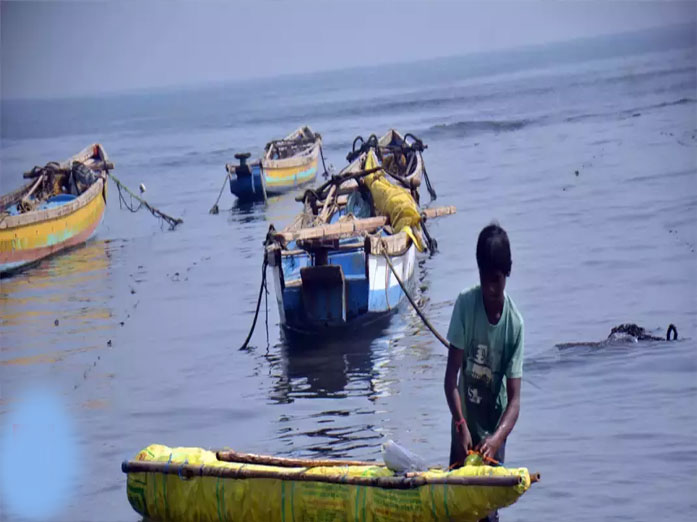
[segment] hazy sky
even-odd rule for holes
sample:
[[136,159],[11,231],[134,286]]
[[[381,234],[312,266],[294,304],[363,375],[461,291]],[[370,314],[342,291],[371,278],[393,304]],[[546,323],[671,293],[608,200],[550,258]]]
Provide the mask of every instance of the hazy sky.
[[696,21],[697,2],[557,1],[490,1],[486,2],[390,1],[335,1],[121,2],[2,2],[0,11],[1,31],[2,97],[55,97],[96,92],[231,80],[461,54],[619,32]]

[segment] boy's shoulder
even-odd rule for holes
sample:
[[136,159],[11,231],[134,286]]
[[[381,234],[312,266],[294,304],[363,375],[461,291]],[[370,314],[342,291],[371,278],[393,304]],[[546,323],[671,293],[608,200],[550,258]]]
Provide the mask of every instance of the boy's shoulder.
[[516,325],[522,327],[524,323],[523,317],[513,300],[508,293],[505,293],[505,299],[506,299],[510,316]]
[[457,300],[460,306],[471,306],[475,305],[478,301],[477,300],[481,301],[481,289],[480,285],[476,285],[462,290],[458,295]]

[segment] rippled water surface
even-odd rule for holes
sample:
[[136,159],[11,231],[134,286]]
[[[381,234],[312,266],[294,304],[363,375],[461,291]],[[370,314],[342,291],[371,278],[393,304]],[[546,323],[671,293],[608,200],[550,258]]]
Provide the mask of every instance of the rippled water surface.
[[[292,195],[273,199],[265,206],[240,207],[226,191],[219,216],[208,215],[223,180],[225,163],[240,149],[259,153],[265,142],[307,122],[324,136],[326,160],[339,168],[355,134],[381,133],[391,126],[420,135],[429,144],[424,158],[440,204],[456,204],[459,213],[430,224],[441,252],[419,260],[417,298],[434,324],[445,332],[456,293],[477,281],[474,249],[478,231],[494,217],[508,230],[513,246],[513,271],[507,287],[526,320],[526,355],[521,416],[507,446],[508,463],[541,472],[544,479],[501,516],[506,520],[655,520],[668,516],[683,520],[697,510],[697,343],[697,88],[694,44],[643,48],[638,53],[567,47],[512,64],[506,55],[476,62],[457,59],[391,67],[387,78],[378,71],[356,71],[208,89],[113,96],[101,99],[3,103],[2,193],[19,184],[22,170],[70,155],[94,140],[101,141],[116,164],[115,174],[132,187],[145,182],[149,201],[186,222],[169,232],[148,215],[120,209],[113,183],[104,220],[96,240],[0,282],[0,421],[5,426],[27,390],[41,385],[62,401],[74,431],[78,456],[77,477],[57,520],[139,520],[128,503],[120,463],[148,444],[187,445],[284,455],[379,458],[379,445],[391,437],[436,465],[447,463],[449,444],[449,412],[441,389],[447,354],[406,305],[384,323],[350,337],[289,343],[280,332],[273,288],[269,297],[267,342],[263,307],[250,350],[238,351],[252,320],[261,276],[262,242],[269,225],[285,226],[299,209]],[[680,341],[557,350],[556,343],[601,340],[621,322],[635,322],[661,336],[669,322],[678,326]]]

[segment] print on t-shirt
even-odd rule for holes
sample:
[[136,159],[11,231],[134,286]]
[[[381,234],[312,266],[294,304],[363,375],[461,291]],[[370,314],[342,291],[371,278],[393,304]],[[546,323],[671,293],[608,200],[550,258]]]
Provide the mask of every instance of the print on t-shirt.
[[469,402],[476,404],[481,404],[483,398],[478,390],[482,388],[487,389],[493,381],[493,374],[491,368],[489,367],[488,346],[484,344],[477,344],[471,363],[469,374],[467,394]]

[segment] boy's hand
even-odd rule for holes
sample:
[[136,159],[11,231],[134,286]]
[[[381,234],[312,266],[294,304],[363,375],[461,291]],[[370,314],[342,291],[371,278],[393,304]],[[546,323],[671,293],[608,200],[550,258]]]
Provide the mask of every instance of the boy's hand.
[[495,434],[489,436],[482,440],[476,449],[478,451],[485,457],[490,459],[494,459],[503,441]]
[[464,424],[459,427],[456,430],[459,442],[463,452],[462,455],[462,459],[457,459],[464,461],[467,455],[468,450],[472,449],[472,440],[470,432],[466,424]]

